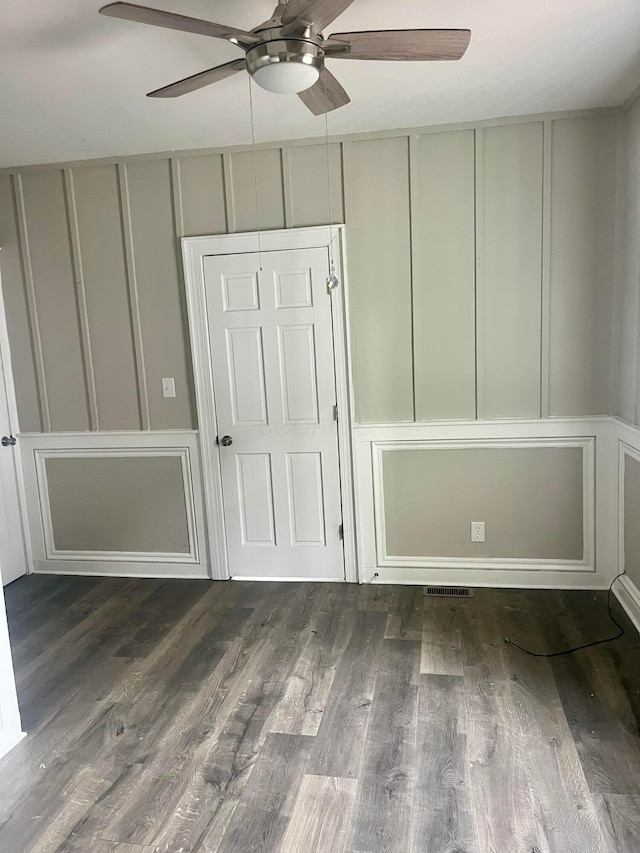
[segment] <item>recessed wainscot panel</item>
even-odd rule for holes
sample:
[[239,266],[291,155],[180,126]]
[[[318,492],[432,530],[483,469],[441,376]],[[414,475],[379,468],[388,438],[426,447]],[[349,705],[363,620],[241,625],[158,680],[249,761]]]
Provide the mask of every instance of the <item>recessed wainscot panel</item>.
[[624,544],[625,564],[624,569],[636,586],[640,587],[640,461],[628,454],[625,457],[624,498]]
[[[383,451],[383,487],[387,556],[394,557],[500,558],[579,561],[583,559],[583,447],[520,448],[423,449]],[[486,543],[470,543],[470,525],[471,521],[484,521],[486,526]]]
[[46,459],[46,471],[53,536],[56,551],[89,552],[131,552],[188,554],[190,549],[181,458],[177,456],[158,456],[142,457],[126,456],[86,457],[51,457]]

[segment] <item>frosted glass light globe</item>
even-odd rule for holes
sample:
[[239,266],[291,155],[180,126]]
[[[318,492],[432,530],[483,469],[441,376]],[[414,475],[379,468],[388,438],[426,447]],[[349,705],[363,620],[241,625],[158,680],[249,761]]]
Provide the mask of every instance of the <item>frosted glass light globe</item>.
[[312,65],[297,61],[285,61],[265,65],[255,70],[253,78],[258,85],[268,91],[280,94],[291,94],[303,91],[314,85],[319,80],[319,69]]

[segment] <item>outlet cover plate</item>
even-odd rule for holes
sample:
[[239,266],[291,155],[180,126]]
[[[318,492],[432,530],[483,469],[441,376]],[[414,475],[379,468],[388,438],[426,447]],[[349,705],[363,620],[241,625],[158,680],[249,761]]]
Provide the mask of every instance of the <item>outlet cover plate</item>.
[[485,543],[485,522],[475,522],[471,521],[471,542],[476,543]]

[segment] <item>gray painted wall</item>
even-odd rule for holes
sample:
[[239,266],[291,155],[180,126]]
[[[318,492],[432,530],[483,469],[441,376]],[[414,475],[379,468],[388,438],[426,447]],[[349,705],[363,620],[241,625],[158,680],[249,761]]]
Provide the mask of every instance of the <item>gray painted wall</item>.
[[[583,448],[557,448],[412,449],[387,451],[383,455],[383,477],[387,556],[509,558],[552,560],[582,560],[583,553]],[[470,542],[470,521],[484,521],[486,525],[486,543]]]
[[[456,418],[608,414],[616,152],[616,116],[595,114],[585,117],[514,121],[496,125],[341,140],[331,145],[333,221],[346,220],[357,421],[384,422]],[[256,229],[253,156],[245,150],[81,164],[65,169],[45,167],[0,174],[0,255],[22,431],[192,428],[196,424],[178,240],[180,236]],[[257,157],[261,228],[280,228],[325,223],[329,220],[326,153],[323,145],[296,143],[259,149]],[[177,398],[162,398],[161,377],[175,377]]]
[[66,458],[52,457],[45,460],[54,543],[57,550],[114,552],[119,551],[187,554],[190,549],[181,460],[176,457],[113,457]]

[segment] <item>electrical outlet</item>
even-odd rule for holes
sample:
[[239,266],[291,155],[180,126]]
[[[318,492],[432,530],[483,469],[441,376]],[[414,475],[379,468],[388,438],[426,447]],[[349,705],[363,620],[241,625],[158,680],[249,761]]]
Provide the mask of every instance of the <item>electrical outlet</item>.
[[485,522],[471,522],[471,542],[476,543],[485,543]]
[[164,398],[175,398],[176,394],[175,387],[175,382],[173,378],[162,378],[162,392]]

